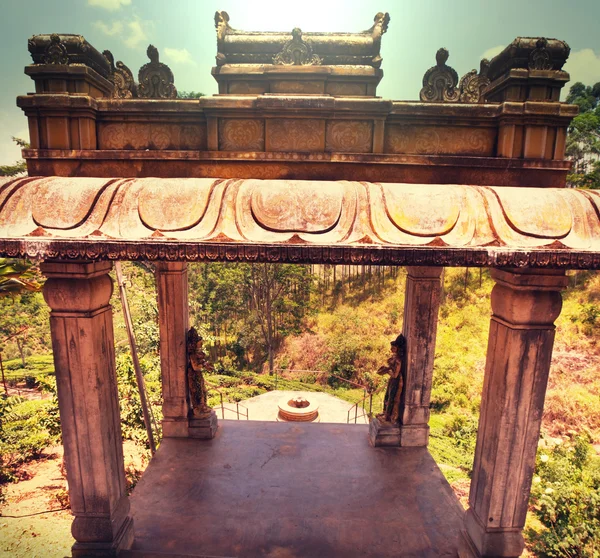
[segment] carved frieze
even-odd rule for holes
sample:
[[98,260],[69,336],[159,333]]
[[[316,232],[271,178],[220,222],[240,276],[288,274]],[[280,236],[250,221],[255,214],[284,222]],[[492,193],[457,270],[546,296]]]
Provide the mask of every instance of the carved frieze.
[[116,123],[99,123],[99,149],[116,150],[201,150],[206,148],[206,128],[204,124],[191,125],[163,124],[148,122],[120,122]]
[[373,121],[341,120],[339,121],[328,121],[327,125],[326,144],[326,150],[333,152],[368,153],[372,151],[373,129]]
[[51,178],[0,179],[0,192],[4,192],[0,215],[0,256],[37,258],[86,259],[131,259],[207,261],[251,261],[345,263],[367,263],[385,265],[467,265],[554,268],[600,268],[600,222],[597,211],[600,198],[596,193],[562,189],[533,189],[427,184],[385,184],[361,182],[285,181],[147,178],[143,179]]
[[325,146],[325,119],[268,119],[267,124],[266,151],[273,151],[308,152],[319,151],[323,151]]
[[112,97],[115,98],[128,99],[137,97],[137,87],[131,70],[121,61],[117,61],[116,66],[115,64],[113,55],[110,50],[106,50],[102,53],[108,61],[111,69],[108,79],[113,83],[113,90]]
[[150,61],[139,70],[138,79],[139,83],[138,90],[138,94],[140,98],[167,99],[173,99],[177,97],[177,91],[174,85],[174,79],[173,74],[168,66],[159,62],[159,54],[157,48],[150,44],[147,50],[147,55]]
[[318,55],[314,54],[310,42],[303,39],[301,28],[294,28],[292,31],[292,39],[286,43],[281,51],[273,57],[273,64],[278,65],[319,65],[323,62]]
[[420,100],[424,102],[457,102],[460,95],[458,88],[458,75],[454,69],[446,65],[449,55],[448,49],[440,48],[436,54],[436,66],[431,67],[425,74],[423,78],[423,86],[420,92]]
[[225,118],[219,120],[219,149],[225,151],[265,151],[265,128],[264,121],[259,119],[235,119]]
[[497,132],[495,128],[455,127],[418,126],[413,125],[386,125],[385,148],[385,153],[404,154],[459,155],[493,156],[495,140]]

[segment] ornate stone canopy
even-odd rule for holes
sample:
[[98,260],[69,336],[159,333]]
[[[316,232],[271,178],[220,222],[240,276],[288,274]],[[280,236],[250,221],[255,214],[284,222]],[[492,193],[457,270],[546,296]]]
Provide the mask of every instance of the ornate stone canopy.
[[3,180],[0,184],[0,253],[41,258],[156,259],[267,261],[308,261],[394,264],[463,265],[556,268],[600,268],[600,193],[549,188],[485,187],[481,186],[277,180],[231,180],[192,178],[149,178],[125,179],[48,177],[31,179]]

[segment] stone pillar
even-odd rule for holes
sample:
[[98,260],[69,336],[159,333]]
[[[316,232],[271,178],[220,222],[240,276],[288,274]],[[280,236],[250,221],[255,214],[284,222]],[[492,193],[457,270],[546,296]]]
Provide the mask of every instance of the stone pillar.
[[462,534],[459,552],[459,557],[516,557],[521,555],[524,547],[522,532],[525,522],[541,422],[555,331],[554,321],[560,313],[562,302],[560,291],[566,287],[567,281],[563,271],[493,270],[492,275],[496,283],[491,295],[492,311],[480,418],[468,510],[465,516],[465,529]]
[[217,427],[217,418],[213,411],[208,418],[196,418],[192,416],[190,407],[187,374],[187,335],[189,327],[187,262],[157,262],[156,267],[156,283],[158,299],[160,338],[160,349],[163,395],[163,437],[190,437],[208,439],[214,437]]
[[129,515],[129,502],[126,492],[118,395],[116,380],[112,312],[109,302],[113,289],[112,280],[108,274],[113,265],[107,262],[82,262],[78,263],[46,262],[40,267],[48,279],[44,287],[44,297],[51,309],[50,320],[61,422],[71,508],[73,515],[72,534],[76,541],[72,550],[73,557],[114,556],[118,550],[130,547],[133,539],[133,522]]
[[431,392],[439,308],[441,293],[441,283],[440,278],[443,268],[439,267],[408,267],[406,286],[403,325],[403,333],[406,339],[406,354],[404,375],[404,386],[400,412],[400,446],[427,446],[429,434],[429,407]]
[[443,267],[407,267],[408,273],[406,283],[403,330],[406,341],[406,356],[404,362],[403,376],[404,384],[402,398],[400,405],[400,425],[384,424],[376,418],[371,419],[370,432],[370,442],[376,446],[427,446],[429,433],[429,404],[431,391],[437,327],[441,290],[440,278]]
[[190,409],[188,401],[186,337],[189,326],[187,262],[157,262],[156,267],[156,284],[158,300],[160,339],[160,350],[163,396],[163,437],[188,437],[188,418]]

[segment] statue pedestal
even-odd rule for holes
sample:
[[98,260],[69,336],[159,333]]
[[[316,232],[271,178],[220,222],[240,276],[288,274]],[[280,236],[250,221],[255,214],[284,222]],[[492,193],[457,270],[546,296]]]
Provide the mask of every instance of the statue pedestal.
[[384,422],[373,416],[370,423],[369,436],[370,443],[375,447],[400,447],[400,428],[399,424],[395,424],[390,422]]
[[201,418],[193,417],[189,419],[188,435],[190,438],[203,439],[211,439],[215,436],[218,426],[218,422],[216,414],[213,409],[206,417]]

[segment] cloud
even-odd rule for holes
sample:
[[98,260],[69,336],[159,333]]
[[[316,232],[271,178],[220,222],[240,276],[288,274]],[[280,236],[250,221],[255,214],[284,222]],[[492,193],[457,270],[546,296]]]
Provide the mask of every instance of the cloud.
[[504,50],[504,49],[506,45],[499,45],[488,49],[481,55],[481,59],[486,58],[490,60]]
[[93,25],[104,34],[108,36],[112,36],[120,38],[127,47],[134,49],[149,39],[146,31],[148,27],[152,25],[152,22],[136,19],[130,21],[122,20],[116,20],[108,24],[102,21],[96,21]]
[[563,90],[564,97],[572,84],[579,81],[587,85],[593,85],[600,81],[600,53],[596,53],[591,49],[588,48],[577,51],[571,53],[563,69],[570,74],[570,81]]
[[108,36],[121,35],[123,31],[124,27],[123,23],[120,21],[113,21],[111,25],[109,25],[101,21],[95,21],[92,25]]
[[140,20],[134,20],[126,24],[127,30],[127,35],[124,39],[124,43],[130,48],[135,48],[141,43],[147,40],[147,36],[145,31],[144,26]]
[[189,65],[196,66],[196,62],[192,58],[191,54],[186,48],[180,49],[165,47],[164,52],[165,58],[174,64]]
[[105,9],[109,11],[116,11],[120,9],[124,6],[127,6],[131,4],[131,0],[88,0],[88,5]]

